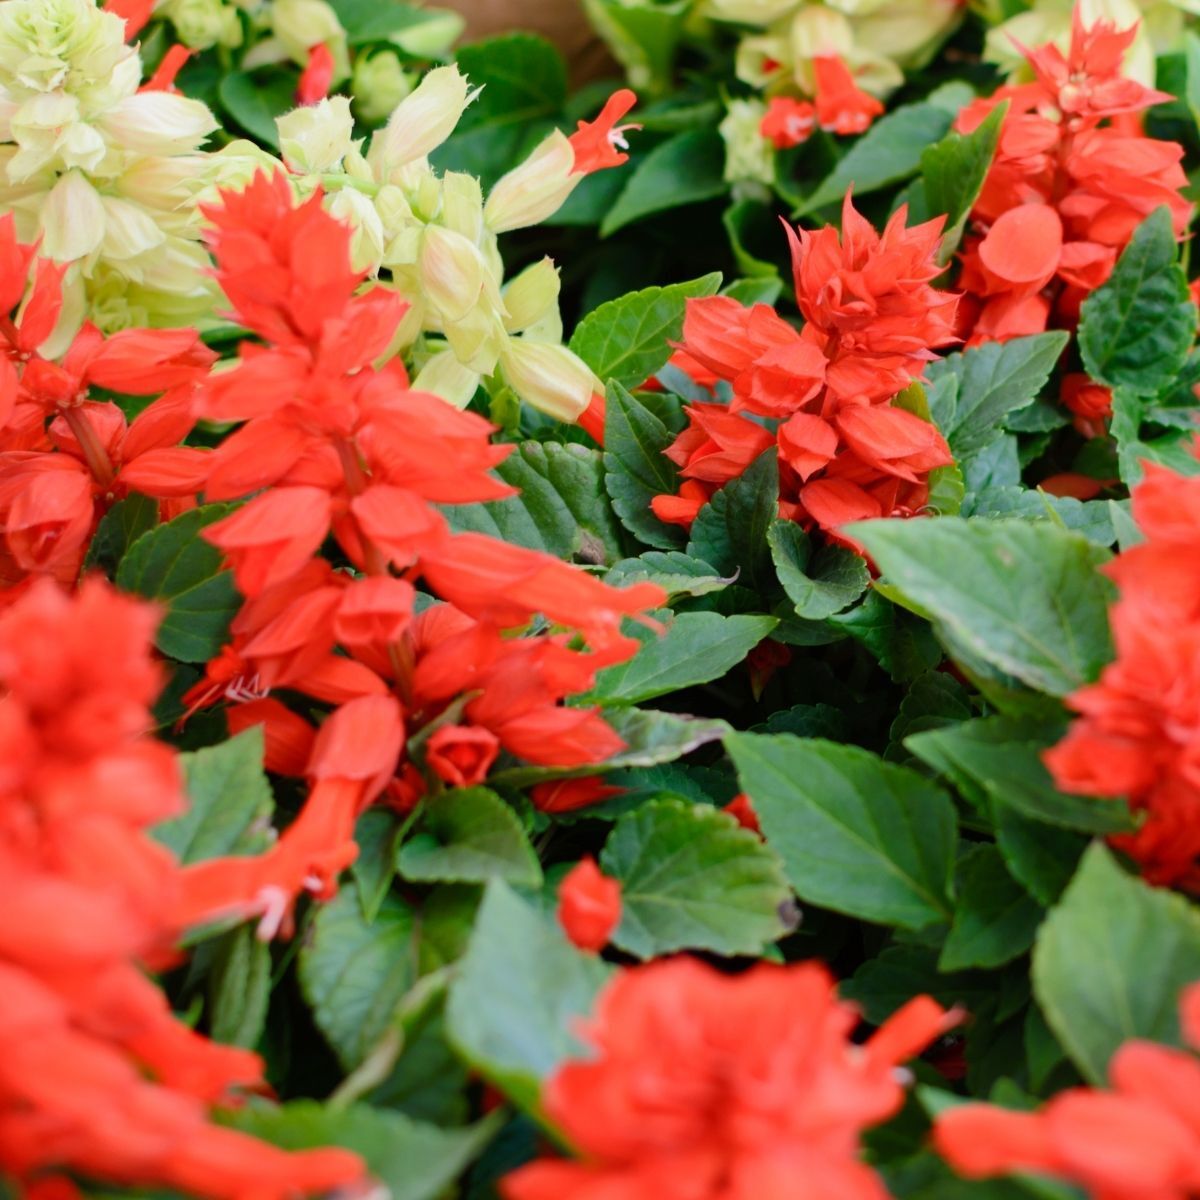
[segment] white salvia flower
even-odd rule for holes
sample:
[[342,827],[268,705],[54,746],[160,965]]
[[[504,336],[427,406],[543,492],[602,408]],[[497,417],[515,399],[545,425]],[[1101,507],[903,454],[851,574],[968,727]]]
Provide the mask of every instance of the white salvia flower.
[[457,408],[465,408],[479,387],[480,375],[461,364],[453,351],[444,350],[431,357],[421,368],[412,383],[412,388],[417,391],[429,392],[440,397]]
[[565,346],[536,342],[521,338],[511,338],[502,353],[500,360],[504,376],[518,397],[545,413],[562,421],[576,421],[588,406],[593,394],[602,390],[602,386],[590,369]]
[[422,237],[418,260],[418,272],[421,289],[428,300],[438,311],[445,322],[460,321],[482,302],[487,267],[476,245],[462,235],[438,225],[428,225]]
[[49,192],[41,211],[40,228],[42,254],[55,260],[67,262],[87,257],[102,244],[105,233],[105,212],[99,194],[83,174],[73,170],[60,177]]
[[319,174],[333,171],[353,148],[353,121],[348,97],[334,96],[316,104],[298,108],[276,119],[283,160],[295,172]]
[[567,137],[556,130],[542,141],[525,161],[501,178],[492,189],[484,208],[484,220],[493,233],[501,233],[538,224],[556,212],[570,195],[584,176],[573,173],[575,153]]
[[387,125],[372,137],[368,158],[380,182],[389,181],[394,171],[424,157],[444,142],[457,125],[464,111],[475,95],[468,91],[468,82],[455,65],[430,70],[415,90],[399,103],[389,119]]
[[718,128],[725,143],[726,153],[724,176],[727,181],[735,183],[748,182],[771,184],[774,179],[774,157],[770,142],[761,134],[761,124],[766,112],[766,105],[758,99],[735,99],[730,101],[727,115]]
[[165,0],[156,8],[156,14],[171,21],[180,42],[191,49],[204,50],[217,45],[232,48],[240,46],[243,40],[242,27],[236,7],[222,0]]
[[143,155],[168,156],[190,152],[219,126],[212,114],[203,103],[172,92],[154,91],[137,93],[123,100],[106,113],[97,118],[96,125],[109,139],[124,150]]
[[398,55],[393,50],[383,50],[370,55],[359,54],[354,63],[350,87],[355,109],[365,121],[375,122],[385,119],[412,90],[415,83],[415,77],[404,70]]

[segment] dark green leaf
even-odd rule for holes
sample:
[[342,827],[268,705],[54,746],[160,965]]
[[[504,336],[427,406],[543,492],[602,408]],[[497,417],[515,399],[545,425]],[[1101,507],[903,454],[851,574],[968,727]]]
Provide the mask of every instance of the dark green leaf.
[[134,493],[113,505],[100,521],[88,550],[84,568],[100,567],[110,574],[114,572],[127,550],[138,538],[157,524],[159,501]]
[[222,552],[199,536],[202,529],[230,514],[234,505],[216,504],[198,507],[141,535],[124,554],[114,579],[120,588],[159,602],[168,610],[156,634],[156,646],[166,655],[182,662],[206,662],[220,651],[230,622],[242,604],[230,572],[222,569]]
[[456,57],[459,66],[473,86],[483,88],[478,97],[464,114],[458,129],[469,130],[479,126],[523,125],[537,118],[552,118],[559,113],[567,99],[567,73],[562,57],[552,44],[544,38],[530,33],[510,33],[469,44],[458,49]]
[[743,474],[724,485],[701,509],[692,526],[686,553],[708,562],[728,576],[737,574],[740,584],[764,590],[774,576],[767,534],[778,513],[778,474],[776,451],[772,449],[759,456]]
[[992,806],[997,843],[1010,873],[1042,904],[1048,906],[1055,903],[1070,880],[1088,842],[1085,835],[1028,817],[1011,805],[997,802]]
[[865,647],[893,679],[904,681],[913,679],[938,665],[945,656],[928,622],[893,604],[875,589],[867,591],[864,602],[828,619],[828,625],[845,633]]
[[870,582],[869,570],[862,556],[845,547],[824,545],[814,554],[809,536],[795,522],[777,520],[768,529],[768,543],[780,582],[800,617],[811,620],[822,620],[844,610],[865,592]]
[[215,1041],[252,1050],[257,1044],[266,1024],[271,986],[272,963],[269,945],[258,938],[253,925],[243,925],[222,936],[207,980],[209,1003],[209,1033]]
[[634,292],[599,306],[580,322],[571,339],[570,347],[593,371],[605,385],[614,380],[629,388],[638,387],[656,373],[673,354],[672,343],[681,338],[687,301],[691,298],[712,296],[721,285],[721,273],[713,273],[692,281]]
[[222,106],[238,125],[262,144],[276,150],[279,144],[275,118],[295,107],[296,76],[273,70],[267,77],[253,75],[245,71],[236,71],[222,76],[218,88],[218,95]]
[[451,988],[447,1011],[447,1034],[465,1060],[525,1109],[537,1107],[541,1083],[564,1058],[580,1055],[583,1049],[574,1032],[575,1021],[588,1013],[610,970],[598,957],[577,951],[553,922],[525,902],[500,880],[489,885],[466,954]]
[[791,894],[779,862],[754,834],[739,827],[733,818],[711,807],[670,800],[649,802],[621,818],[610,833],[599,862],[605,874],[621,881],[623,916],[612,940],[618,948],[643,959],[684,949],[705,950],[725,955],[760,954],[766,945],[787,932],[779,913]]
[[1049,1024],[1081,1072],[1094,1084],[1105,1082],[1109,1059],[1122,1043],[1137,1038],[1168,1044],[1180,1044],[1178,1002],[1182,988],[1200,978],[1200,912],[1182,897],[1148,885],[1122,871],[1104,845],[1094,844],[1087,852],[1075,878],[1040,930],[1032,961],[1035,994]]
[[1107,282],[1091,294],[1082,305],[1078,339],[1084,365],[1093,379],[1114,388],[1121,387],[1138,394],[1157,394],[1170,386],[1182,369],[1195,337],[1197,314],[1188,292],[1187,279],[1178,262],[1178,252],[1170,211],[1165,206],[1156,210],[1138,227]]
[[1019,516],[1059,523],[1078,532],[1098,546],[1110,547],[1115,539],[1111,509],[1108,502],[1100,500],[1082,502],[1072,497],[1059,497],[1037,490],[1016,486],[986,487],[969,498],[963,512],[965,516],[993,518]]
[[1107,612],[1111,589],[1096,570],[1110,556],[1081,536],[1050,524],[1003,520],[972,523],[960,518],[936,518],[918,521],[876,521],[849,525],[846,530],[863,544],[886,578],[890,594],[898,593],[908,605],[930,617],[936,630],[987,663],[1039,690],[1060,697],[1095,679],[1112,654]]
[[730,579],[721,577],[710,564],[677,551],[649,551],[636,558],[625,559],[614,564],[605,577],[605,581],[615,587],[640,582],[652,582],[663,588],[670,597],[696,597],[722,590],[732,583]]
[[958,896],[953,922],[939,958],[939,970],[953,971],[971,967],[988,968],[998,967],[1026,952],[1033,944],[1035,933],[1043,915],[1042,907],[1009,875],[1000,852],[992,845],[978,845],[960,862]]
[[397,858],[397,867],[404,877],[412,881],[482,883],[494,878],[529,887],[541,886],[542,869],[515,811],[495,793],[481,786],[468,789],[446,791],[428,799],[418,832],[403,844]]
[[803,900],[868,920],[915,929],[949,917],[956,821],[953,803],[939,787],[910,770],[887,763],[856,747],[786,736],[735,734],[725,740],[744,791],[749,794],[769,845],[781,856],[793,887]]
[[395,859],[402,823],[395,812],[378,807],[366,810],[356,823],[354,839],[359,848],[359,854],[351,867],[364,915],[369,922],[374,920],[395,876]]

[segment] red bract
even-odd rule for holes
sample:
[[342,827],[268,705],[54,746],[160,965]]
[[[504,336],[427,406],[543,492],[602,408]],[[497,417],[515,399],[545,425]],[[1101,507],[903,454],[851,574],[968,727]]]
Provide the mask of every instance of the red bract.
[[590,174],[600,170],[619,166],[628,161],[628,145],[624,135],[628,129],[640,129],[641,125],[631,124],[620,126],[616,123],[631,111],[637,101],[636,94],[628,89],[620,89],[610,96],[599,116],[592,122],[577,122],[577,131],[569,138],[575,157],[573,173]]
[[973,228],[964,244],[962,285],[971,300],[965,307],[971,344],[1040,332],[1052,325],[1071,328],[1088,293],[1104,282],[1137,225],[1161,204],[1169,207],[1178,236],[1184,235],[1193,209],[1180,193],[1188,181],[1180,164],[1183,147],[1144,136],[1134,115],[1168,97],[1121,75],[1121,62],[1137,28],[1120,31],[1103,20],[1087,27],[1078,5],[1074,12],[1070,50],[1065,57],[1053,44],[1025,52],[1036,81],[1002,87],[992,97],[975,101],[960,113],[956,127],[965,134],[974,130],[999,103],[1009,103],[996,154],[973,212]]
[[127,1185],[174,1188],[213,1198],[286,1197],[360,1180],[364,1167],[355,1155],[336,1150],[289,1154],[208,1122],[210,1104],[235,1100],[239,1089],[262,1086],[262,1064],[254,1054],[208,1041],[177,1020],[145,969],[168,965],[183,930],[222,911],[226,896],[181,918],[179,902],[190,872],[146,832],[151,826],[186,810],[180,771],[173,751],[146,736],[163,673],[150,654],[157,611],[91,579],[70,599],[48,580],[39,580],[0,617],[0,860],[5,882],[4,919],[0,926],[0,1169],[33,1185],[68,1170]]
[[558,918],[561,926],[573,944],[586,951],[597,952],[603,949],[621,919],[621,890],[619,882],[603,874],[592,857],[588,856],[575,865],[564,877],[558,889]]
[[[928,472],[954,461],[937,427],[892,403],[935,356],[934,347],[951,344],[957,297],[931,287],[941,270],[936,258],[942,219],[907,229],[905,209],[898,210],[880,235],[856,212],[847,196],[840,235],[831,226],[815,232],[789,230],[798,305],[807,323],[798,332],[764,304],[747,309],[725,296],[689,301],[683,332],[685,353],[733,387],[730,404],[691,404],[686,410],[689,426],[664,453],[679,466],[683,483],[679,495],[655,497],[651,506],[660,520],[688,527],[714,491],[739,475],[773,443],[779,450],[782,515],[832,534],[843,524],[857,519],[918,514],[928,502]],[[780,423],[773,426],[750,419],[746,413]]]
[[[1110,1091],[1078,1088],[1061,1093],[1036,1113],[1012,1111],[973,1103],[950,1109],[938,1119],[935,1131],[936,1147],[959,1172],[973,1179],[1020,1171],[1048,1173],[1083,1186],[1098,1200],[1190,1200],[1200,1188],[1200,1060],[1184,1051],[1141,1041],[1129,1041],[1118,1050],[1109,1064]],[[1200,1003],[1199,984],[1186,991],[1181,1003],[1186,1041],[1200,1051],[1200,1032],[1186,1020]]]
[[[285,178],[261,176],[210,213],[218,278],[239,319],[267,343],[244,347],[235,368],[213,375],[202,389],[197,409],[214,420],[246,422],[209,457],[208,499],[253,498],[202,534],[225,553],[247,602],[231,625],[231,641],[187,698],[194,707],[223,699],[258,704],[275,688],[286,687],[343,708],[326,728],[355,708],[384,723],[372,736],[390,745],[402,730],[423,735],[418,760],[433,783],[462,787],[482,783],[501,750],[539,764],[578,767],[609,757],[624,745],[594,709],[563,707],[562,699],[591,688],[598,668],[629,658],[639,643],[621,630],[621,621],[666,601],[660,589],[646,584],[618,591],[556,559],[475,534],[453,534],[439,505],[498,499],[512,492],[489,473],[510,448],[490,445],[490,424],[431,395],[413,392],[397,359],[377,368],[405,312],[405,303],[386,287],[359,288],[363,277],[350,268],[350,231],[321,209],[319,196],[296,206]],[[297,825],[324,828],[328,857],[313,859],[319,843],[288,831],[278,849],[292,884],[322,894],[346,858],[355,814],[387,786],[388,801],[407,809],[426,786],[415,764],[400,760],[398,741],[384,775],[365,790],[330,789],[322,775]],[[279,764],[297,769],[297,729],[275,710],[258,708]],[[318,555],[330,537],[362,577],[334,570]],[[452,603],[435,605],[413,618],[415,581]],[[240,889],[278,926],[287,916],[262,907],[261,888],[252,878]],[[556,628],[522,637],[539,615]],[[618,118],[622,101],[611,106],[600,126]],[[256,870],[277,881],[279,873],[269,862]],[[320,794],[323,817],[309,819]]]
[[1200,742],[1200,482],[1148,463],[1144,482],[1133,489],[1133,514],[1148,540],[1118,555],[1106,569],[1119,588],[1120,598],[1110,613],[1117,655],[1096,683],[1072,693],[1067,702],[1081,715],[1063,740],[1044,757],[1058,787],[1067,792],[1125,799],[1142,820],[1136,832],[1113,837],[1112,842],[1135,859],[1151,882],[1200,890],[1200,770],[1196,753]]
[[877,1174],[858,1159],[861,1131],[894,1115],[904,1098],[895,1067],[922,1049],[947,1026],[947,1014],[928,996],[910,1002],[861,1046],[849,1041],[859,1019],[853,1006],[838,1000],[833,979],[821,964],[760,965],[733,977],[692,959],[679,958],[620,973],[601,995],[595,1017],[584,1030],[592,1056],[562,1065],[546,1084],[542,1105],[582,1161],[544,1159],[515,1171],[501,1185],[507,1200],[726,1200],[733,1197],[792,1200],[799,1194],[855,1200],[884,1200],[888,1194]]

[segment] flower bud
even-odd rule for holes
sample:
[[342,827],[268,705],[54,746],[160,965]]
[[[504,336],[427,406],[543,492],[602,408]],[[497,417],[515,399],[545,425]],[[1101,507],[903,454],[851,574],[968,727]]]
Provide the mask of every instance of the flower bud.
[[42,242],[40,252],[47,257],[63,263],[86,257],[99,247],[105,233],[105,216],[100,197],[90,182],[78,171],[72,170],[61,176],[47,195],[40,216]]
[[583,177],[573,173],[575,155],[567,137],[558,130],[546,138],[524,162],[502,177],[492,189],[484,208],[484,219],[491,232],[501,233],[538,224],[556,212],[571,194]]
[[724,176],[728,182],[751,181],[772,184],[774,179],[774,158],[770,143],[761,132],[762,121],[766,113],[766,106],[757,99],[742,100],[734,99],[729,101],[728,113],[718,128],[725,143],[726,153]]
[[543,321],[548,314],[557,310],[560,287],[559,273],[552,259],[545,257],[525,270],[505,287],[502,294],[505,308],[508,314],[504,327],[511,333],[518,333]]
[[427,361],[417,374],[412,384],[413,390],[435,394],[457,408],[462,409],[468,405],[479,386],[480,375],[462,364],[451,350],[445,350],[436,354]]
[[186,153],[197,148],[219,125],[210,111],[203,103],[173,92],[155,91],[138,93],[127,98],[96,121],[97,126],[124,150],[147,155],[170,155]]
[[593,393],[603,388],[588,366],[566,347],[514,338],[510,340],[501,355],[501,366],[508,383],[519,397],[541,411],[559,420],[575,422],[589,404]]
[[290,58],[298,64],[306,64],[310,48],[320,43],[344,46],[346,35],[334,9],[324,0],[273,0],[269,14],[273,36],[282,44]]
[[352,147],[353,122],[349,100],[341,95],[293,110],[275,119],[284,163],[293,171],[304,174],[320,174],[334,170]]
[[390,50],[383,50],[371,55],[360,54],[354,64],[351,81],[351,91],[355,110],[364,121],[375,123],[386,119],[403,99],[412,92],[415,76],[405,71],[397,54]]
[[442,198],[439,219],[440,224],[478,245],[483,235],[483,205],[481,185],[477,177],[459,172],[446,171],[442,178]]
[[445,9],[423,9],[420,14],[422,20],[390,34],[390,40],[406,53],[416,58],[433,59],[443,57],[464,30],[467,21],[458,13]]
[[331,194],[325,205],[330,214],[345,222],[353,230],[350,250],[353,270],[373,272],[378,271],[383,256],[385,235],[379,215],[370,199],[362,193],[351,187],[345,187]]
[[717,19],[749,25],[765,26],[778,19],[795,11],[800,5],[800,0],[708,0],[707,7],[710,15]]
[[181,43],[191,49],[204,50],[219,45],[233,49],[242,43],[242,28],[236,8],[222,0],[167,0],[157,10],[156,15],[165,17],[171,21]]
[[429,225],[424,232],[419,253],[418,266],[421,286],[426,296],[446,322],[460,320],[479,304],[484,288],[486,266],[476,246],[462,235],[436,225]]
[[416,89],[397,106],[384,129],[373,136],[368,158],[380,182],[387,181],[394,170],[427,155],[450,135],[473,97],[468,91],[468,81],[454,65],[434,69],[427,74]]

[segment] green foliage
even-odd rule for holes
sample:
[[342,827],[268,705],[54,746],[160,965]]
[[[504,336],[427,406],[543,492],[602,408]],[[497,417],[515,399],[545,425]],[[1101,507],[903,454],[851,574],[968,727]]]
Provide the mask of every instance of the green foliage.
[[728,576],[737,574],[741,584],[763,590],[773,575],[767,533],[776,518],[778,506],[778,474],[776,452],[772,449],[761,455],[745,472],[722,487],[701,509],[692,526],[687,553],[708,562]]

